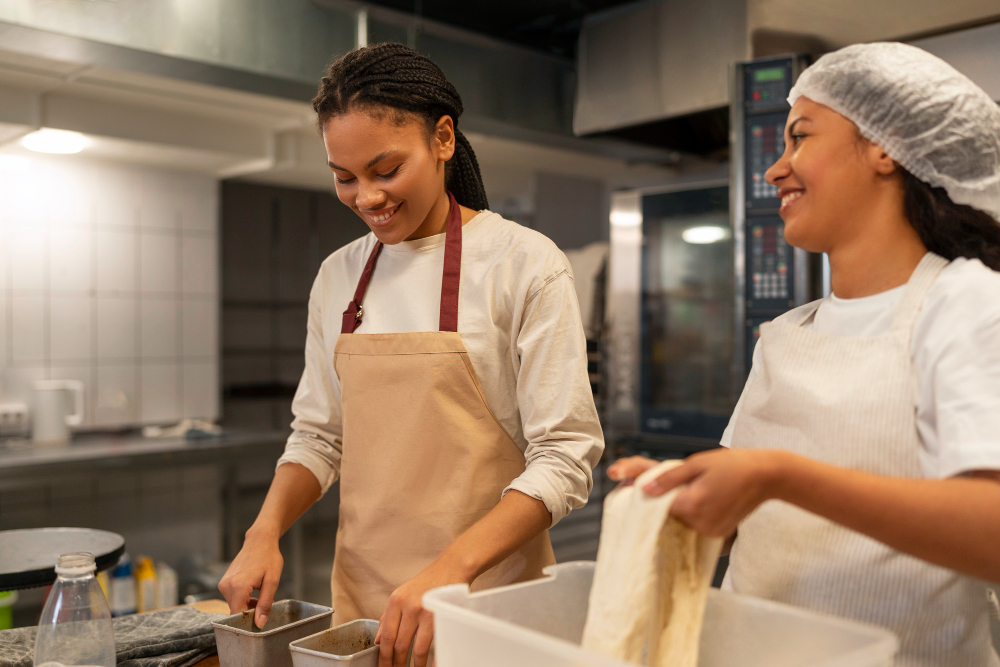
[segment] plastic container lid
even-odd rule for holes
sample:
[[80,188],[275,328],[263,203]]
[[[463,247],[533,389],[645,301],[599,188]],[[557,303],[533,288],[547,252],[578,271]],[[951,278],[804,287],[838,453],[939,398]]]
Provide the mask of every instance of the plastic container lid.
[[56,574],[60,576],[79,576],[93,573],[96,569],[96,562],[93,554],[89,552],[74,552],[59,556],[55,569]]

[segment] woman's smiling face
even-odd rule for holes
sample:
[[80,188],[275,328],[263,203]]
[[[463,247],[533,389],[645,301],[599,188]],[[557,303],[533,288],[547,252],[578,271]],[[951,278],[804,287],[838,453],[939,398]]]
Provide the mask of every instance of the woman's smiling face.
[[851,121],[827,107],[801,96],[791,110],[785,132],[785,153],[766,171],[766,180],[779,188],[781,203],[780,214],[785,224],[785,238],[792,245],[813,252],[829,252],[841,244],[859,240],[871,227],[869,219],[872,211],[880,210],[877,201],[885,195],[887,180],[896,176],[894,165],[881,148],[861,138],[857,128]]
[[447,215],[447,208],[440,210],[444,200],[445,162],[453,156],[455,144],[453,123],[449,116],[442,117],[430,133],[420,117],[405,115],[400,118],[391,113],[378,114],[359,109],[329,119],[322,130],[330,168],[335,174],[337,197],[362,218],[382,243],[393,244],[438,233]]

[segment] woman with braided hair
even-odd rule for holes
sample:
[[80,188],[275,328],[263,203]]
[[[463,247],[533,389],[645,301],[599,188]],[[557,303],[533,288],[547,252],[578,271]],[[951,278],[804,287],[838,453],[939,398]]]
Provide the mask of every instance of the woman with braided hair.
[[568,261],[549,239],[490,212],[474,151],[457,127],[462,100],[435,64],[402,44],[383,44],[355,50],[331,64],[313,102],[339,198],[366,222],[373,232],[335,252],[323,263],[310,296],[305,370],[293,403],[294,427],[263,507],[220,587],[234,612],[247,608],[253,588],[260,590],[255,622],[264,626],[283,565],[277,538],[339,478],[341,501],[332,582],[335,624],[362,617],[379,619],[380,666],[404,665],[411,650],[414,665],[427,665],[434,620],[421,604],[423,593],[437,586],[464,582],[477,589],[535,578],[554,560],[547,529],[587,500],[604,443],[589,383],[583,327]]

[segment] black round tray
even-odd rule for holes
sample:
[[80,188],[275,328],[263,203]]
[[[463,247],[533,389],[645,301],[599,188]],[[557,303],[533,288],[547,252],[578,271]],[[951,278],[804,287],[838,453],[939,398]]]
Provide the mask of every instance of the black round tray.
[[98,572],[114,567],[126,549],[124,539],[118,534],[106,531],[82,528],[38,528],[0,531],[0,591],[38,587],[52,584],[56,579],[54,567],[60,555],[73,552],[89,552],[94,554]]

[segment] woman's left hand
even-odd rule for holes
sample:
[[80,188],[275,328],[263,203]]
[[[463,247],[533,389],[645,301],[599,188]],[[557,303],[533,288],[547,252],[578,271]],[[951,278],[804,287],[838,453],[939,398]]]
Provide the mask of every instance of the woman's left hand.
[[414,667],[426,667],[434,630],[432,613],[422,607],[423,594],[434,588],[457,583],[471,583],[470,579],[456,566],[450,563],[446,552],[412,579],[403,584],[391,594],[388,605],[380,620],[380,625],[375,641],[380,646],[378,667],[406,667],[408,654],[412,643]]
[[[678,486],[686,484],[687,488],[680,491],[671,506],[670,514],[688,526],[707,536],[727,537],[735,531],[740,521],[765,501],[775,497],[777,488],[793,456],[786,452],[771,450],[739,450],[722,448],[692,455],[682,464],[645,483],[641,490],[650,495],[659,496]],[[633,479],[656,463],[638,456],[616,462],[608,471],[612,479],[626,481]]]

